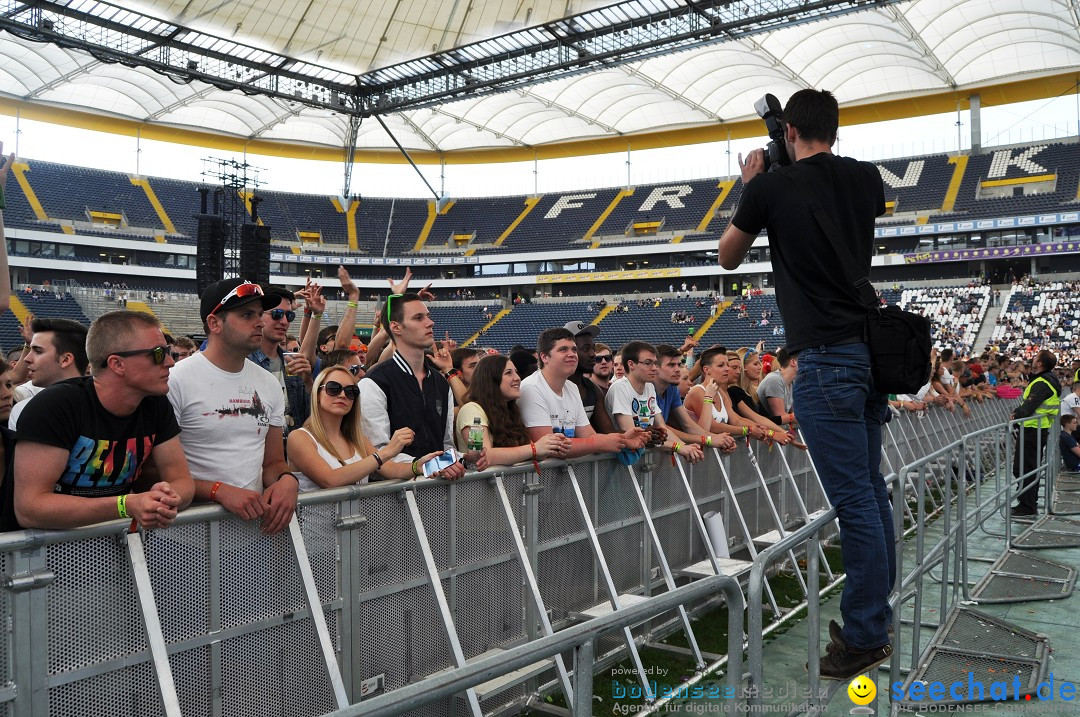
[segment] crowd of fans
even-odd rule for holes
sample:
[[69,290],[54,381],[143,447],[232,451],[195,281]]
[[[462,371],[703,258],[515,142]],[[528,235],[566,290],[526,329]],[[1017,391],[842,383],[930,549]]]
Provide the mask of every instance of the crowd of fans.
[[1066,362],[1080,359],[1076,338],[1080,335],[1080,300],[1076,299],[1080,286],[1080,281],[1058,282],[1039,284],[1030,277],[1025,276],[1014,283],[990,339],[990,346],[1005,354],[1020,356],[1030,361],[1042,347],[1054,351]]
[[[327,299],[313,282],[298,292],[231,279],[209,286],[199,304],[207,339],[199,346],[189,336],[171,340],[153,315],[127,310],[106,313],[88,327],[67,319],[33,318],[23,329],[26,346],[0,368],[0,421],[5,420],[2,527],[67,528],[123,516],[149,528],[167,525],[192,501],[213,502],[275,534],[289,523],[300,492],[380,480],[410,480],[424,475],[454,480],[470,470],[594,454],[611,454],[630,465],[650,448],[698,462],[710,446],[729,453],[743,440],[806,449],[797,439],[791,394],[799,359],[780,348],[701,346],[689,335],[679,347],[632,341],[618,348],[598,342],[602,328],[569,315],[567,323],[541,331],[535,347],[516,346],[508,355],[437,338],[427,290],[409,292],[410,273],[392,283],[367,346],[353,335],[360,293],[343,266],[338,273],[349,307],[339,326],[321,326]],[[968,413],[970,403],[994,396],[999,386],[1023,386],[1032,370],[1030,360],[991,352],[975,357],[948,348],[934,351],[932,379],[916,394],[892,397],[895,410],[925,411],[930,404]],[[963,297],[949,297],[947,306],[972,309]],[[1070,379],[1078,366],[1060,363],[1061,378]]]

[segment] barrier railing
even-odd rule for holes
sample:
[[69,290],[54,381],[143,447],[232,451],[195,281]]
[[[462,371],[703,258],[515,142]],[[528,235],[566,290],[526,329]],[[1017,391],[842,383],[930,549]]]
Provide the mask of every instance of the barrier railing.
[[[168,529],[130,535],[121,521],[70,531],[29,531],[0,535],[0,567],[6,580],[0,610],[12,628],[0,642],[0,715],[91,714],[130,715],[315,715],[369,704],[389,714],[478,714],[523,704],[538,692],[560,691],[569,706],[580,705],[587,678],[562,653],[573,648],[579,663],[603,668],[629,656],[646,698],[655,698],[637,648],[683,631],[695,666],[692,682],[727,665],[729,677],[741,679],[741,593],[736,601],[730,577],[746,578],[756,557],[749,601],[761,635],[763,603],[777,625],[795,615],[792,606],[778,604],[763,577],[783,562],[794,569],[804,605],[816,597],[822,553],[816,543],[800,550],[804,538],[828,539],[835,525],[807,452],[742,444],[730,457],[711,451],[705,462],[692,466],[652,453],[630,469],[611,459],[588,459],[491,471],[457,481],[373,484],[307,494],[288,530],[271,538],[214,505],[190,508]],[[727,656],[706,655],[697,644],[689,617],[726,602],[732,622]],[[901,456],[939,438],[938,427],[961,430],[960,416],[915,420],[891,434],[885,455]],[[975,421],[997,419],[995,402],[977,408]],[[401,696],[420,691],[432,696],[423,708]]]
[[[921,545],[927,521],[944,512],[948,534],[949,506],[953,505],[951,486],[958,476],[963,481],[964,469],[954,474],[953,465],[966,466],[968,460],[938,461],[940,457],[958,451],[974,459],[976,448],[954,438],[994,426],[1007,420],[1009,407],[999,400],[971,405],[972,417],[966,418],[958,412],[932,410],[918,417],[906,412],[895,413],[883,432],[882,469],[894,500],[894,526],[898,541],[913,534]],[[818,548],[826,530],[832,529],[837,511],[830,509],[761,552],[754,562],[747,589],[748,629],[748,676],[746,699],[751,711],[762,708],[764,689],[769,681],[765,673],[764,648],[768,628],[763,624],[762,601],[769,567],[790,551],[802,548],[807,556],[805,582],[810,585],[821,585]],[[812,713],[823,708],[831,694],[819,691],[819,658],[821,646],[819,598],[840,580],[808,593],[805,607],[807,618],[807,700],[790,714]],[[902,541],[898,546],[897,585],[902,577]],[[918,561],[920,570],[929,570],[934,564]],[[915,476],[913,466],[924,466]]]

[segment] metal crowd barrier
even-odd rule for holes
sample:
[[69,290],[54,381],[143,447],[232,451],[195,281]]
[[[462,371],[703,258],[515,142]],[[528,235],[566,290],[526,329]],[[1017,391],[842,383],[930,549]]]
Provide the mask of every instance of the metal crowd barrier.
[[[5,580],[0,611],[12,628],[0,642],[0,715],[317,715],[340,709],[399,692],[447,679],[460,686],[410,714],[424,715],[481,714],[524,704],[540,691],[573,695],[571,656],[560,651],[589,644],[597,667],[631,657],[645,692],[651,687],[636,651],[641,644],[682,630],[694,644],[689,615],[725,602],[741,622],[741,610],[718,574],[746,575],[749,561],[718,557],[706,537],[702,514],[716,510],[726,523],[728,549],[757,555],[753,538],[804,522],[808,512],[827,507],[805,452],[741,443],[736,454],[722,457],[714,450],[701,465],[672,464],[668,455],[650,454],[631,469],[609,458],[547,464],[474,474],[454,483],[424,481],[357,486],[305,495],[290,529],[272,538],[214,505],[188,508],[169,529],[129,534],[121,521],[68,531],[27,531],[0,535],[0,562]],[[466,685],[472,666],[486,661],[511,674]],[[511,657],[534,645],[536,660],[511,670]],[[707,657],[694,645],[694,661],[702,671]],[[687,582],[710,584],[710,589],[678,587]],[[741,646],[741,627],[731,638]]]
[[[1002,401],[990,400],[981,404],[972,402],[970,419],[959,412],[932,408],[924,413],[895,412],[883,430],[882,471],[893,495],[895,528],[898,541],[897,585],[906,585],[910,578],[902,573],[903,538],[914,534],[921,545],[926,525],[936,516],[944,513],[947,534],[949,530],[949,506],[953,504],[951,489],[954,482],[965,480],[965,471],[974,459],[982,460],[981,450],[991,445],[1003,447],[999,437],[992,439],[981,436],[978,431],[1007,422],[1011,406]],[[769,630],[764,624],[763,600],[769,568],[791,550],[803,549],[806,556],[806,584],[819,585],[822,578],[818,548],[834,525],[836,510],[830,509],[759,553],[751,571],[747,595],[748,625],[748,666],[746,701],[751,711],[764,709],[763,694],[771,681],[765,669],[764,646]],[[842,578],[818,591],[810,590],[805,606],[808,625],[807,656],[808,672],[807,701],[793,709],[790,714],[818,713],[840,683],[834,683],[831,691],[821,692],[818,668],[821,645],[819,598],[841,582]],[[928,557],[925,562],[917,560],[916,572],[927,574],[935,565]],[[953,461],[940,459],[957,451],[966,456]],[[977,437],[968,443],[963,437],[969,434]],[[917,590],[914,598],[922,599]]]
[[[818,545],[801,546],[810,533],[824,540],[835,534],[834,520],[807,452],[742,442],[730,457],[713,450],[694,467],[652,452],[631,469],[607,457],[512,468],[471,475],[454,483],[424,481],[356,486],[302,496],[298,516],[284,533],[270,538],[216,506],[191,507],[169,529],[129,534],[121,521],[70,531],[29,531],[0,535],[0,559],[6,587],[0,595],[0,612],[12,628],[0,642],[0,715],[270,715],[367,714],[367,704],[379,714],[477,715],[516,710],[541,694],[560,692],[570,707],[584,705],[582,690],[591,691],[591,671],[629,658],[652,710],[661,706],[638,654],[640,646],[683,631],[698,681],[727,665],[729,680],[742,680],[742,600],[733,578],[749,582],[751,680],[761,680],[753,643],[817,597],[822,553]],[[884,461],[900,461],[962,433],[968,421],[932,413],[923,420],[904,415],[890,427]],[[727,655],[708,655],[698,647],[689,617],[726,603],[732,624]],[[763,578],[782,564],[794,571],[804,598],[799,605],[780,605]],[[727,540],[708,539],[704,516],[713,511],[723,520]],[[977,423],[1001,420],[998,402],[974,407]]]

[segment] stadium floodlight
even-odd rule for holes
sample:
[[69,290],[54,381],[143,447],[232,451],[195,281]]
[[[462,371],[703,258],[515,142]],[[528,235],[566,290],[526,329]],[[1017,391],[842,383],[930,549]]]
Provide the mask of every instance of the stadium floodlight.
[[901,0],[630,0],[358,74],[354,74],[196,30],[103,0],[0,0],[0,28],[22,38],[86,52],[103,61],[145,67],[182,81],[201,81],[223,89],[263,95],[354,116],[380,115],[506,91],[577,74],[799,24],[889,5]]

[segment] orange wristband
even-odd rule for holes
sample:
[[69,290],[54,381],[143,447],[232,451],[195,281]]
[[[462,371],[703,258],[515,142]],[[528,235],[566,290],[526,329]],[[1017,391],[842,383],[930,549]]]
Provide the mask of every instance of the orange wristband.
[[221,481],[216,481],[213,485],[210,492],[210,500],[216,502],[216,494],[219,488],[221,487],[222,483]]

